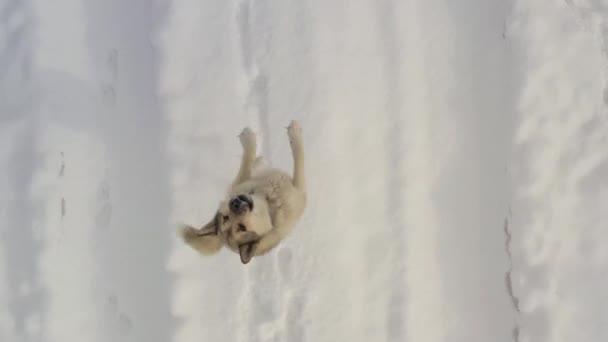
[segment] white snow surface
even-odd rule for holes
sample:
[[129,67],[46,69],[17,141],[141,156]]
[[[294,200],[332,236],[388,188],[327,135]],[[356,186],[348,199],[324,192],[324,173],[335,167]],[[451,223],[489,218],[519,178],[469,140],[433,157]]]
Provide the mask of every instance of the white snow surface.
[[[148,342],[241,341],[592,342],[608,340],[608,5],[607,0],[233,0],[0,0],[0,342]],[[176,238],[177,222],[200,225],[210,218],[238,166],[241,151],[236,135],[248,124],[258,133],[261,152],[271,164],[291,170],[291,158],[285,128],[295,118],[304,128],[309,206],[290,237],[269,254],[242,266],[237,255],[226,250],[213,257],[201,257]]]

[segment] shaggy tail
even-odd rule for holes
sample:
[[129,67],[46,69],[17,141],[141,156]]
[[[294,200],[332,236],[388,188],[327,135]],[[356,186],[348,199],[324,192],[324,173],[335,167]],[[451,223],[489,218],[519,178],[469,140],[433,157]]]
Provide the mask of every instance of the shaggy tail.
[[217,235],[208,235],[202,236],[198,235],[198,230],[195,228],[186,224],[181,224],[179,227],[179,234],[183,241],[189,245],[195,250],[201,254],[206,256],[216,254],[222,247],[222,243]]

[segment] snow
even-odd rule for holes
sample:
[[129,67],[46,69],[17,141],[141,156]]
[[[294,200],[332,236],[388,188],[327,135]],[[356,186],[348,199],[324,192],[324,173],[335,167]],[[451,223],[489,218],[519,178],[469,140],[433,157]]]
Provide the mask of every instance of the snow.
[[[608,260],[606,227],[608,195],[608,2],[602,0],[322,1],[240,0],[236,1],[0,0],[0,249],[0,341],[429,341],[593,342],[608,339]],[[272,165],[291,168],[285,125],[296,118],[304,128],[309,207],[291,236],[270,254],[245,265],[229,250],[204,259],[179,241],[174,231],[179,221],[200,224],[209,219],[237,167],[241,151],[236,136],[246,124],[258,132],[261,151]]]

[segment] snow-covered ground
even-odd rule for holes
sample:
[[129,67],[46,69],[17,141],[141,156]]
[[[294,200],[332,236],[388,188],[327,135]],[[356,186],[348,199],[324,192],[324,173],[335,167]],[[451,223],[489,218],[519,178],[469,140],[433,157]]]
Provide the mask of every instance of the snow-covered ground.
[[[608,340],[608,2],[604,0],[312,0],[308,1],[256,0],[213,1],[207,0],[0,0],[0,342],[120,341],[243,341],[592,342]],[[285,125],[297,118],[304,128],[310,206],[291,236],[271,253],[244,266],[229,250],[204,259],[176,239],[175,224],[180,221],[200,224],[209,218],[237,168],[241,149],[236,136],[246,124],[258,131],[262,153],[276,166],[291,168]]]

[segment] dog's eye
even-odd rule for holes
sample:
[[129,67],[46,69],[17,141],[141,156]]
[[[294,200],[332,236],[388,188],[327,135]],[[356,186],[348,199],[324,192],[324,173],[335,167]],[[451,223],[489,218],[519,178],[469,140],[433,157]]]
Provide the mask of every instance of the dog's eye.
[[229,216],[223,216],[223,222],[227,222],[229,220]]
[[244,232],[247,230],[245,226],[243,224],[239,224],[238,229],[239,231]]

